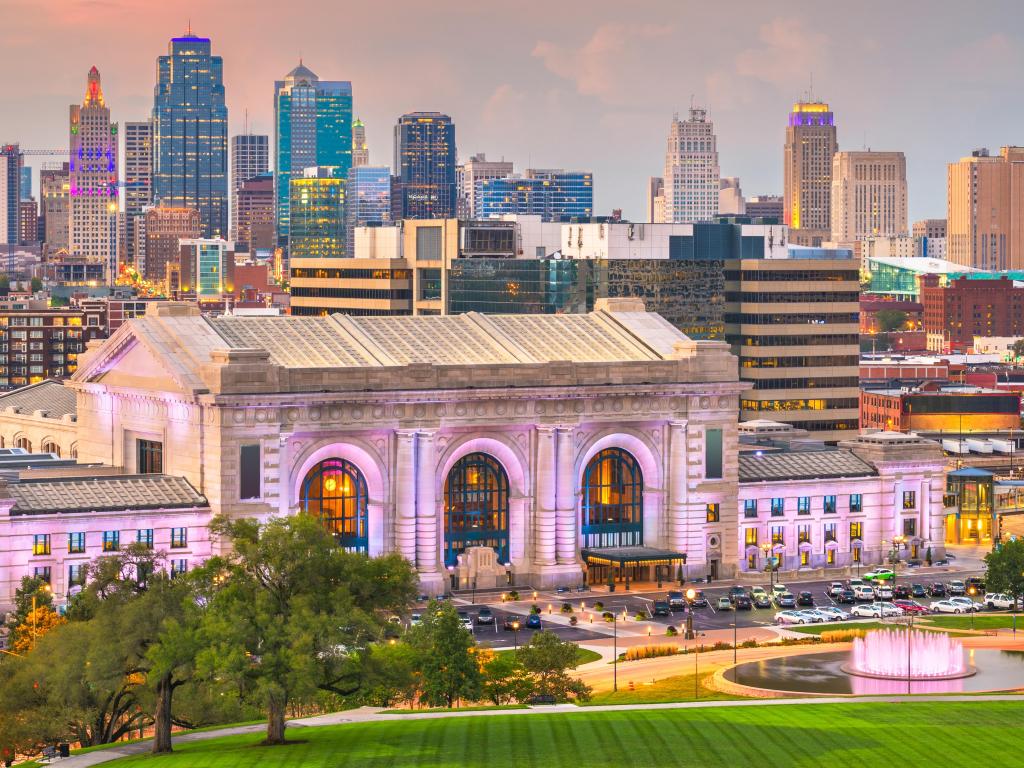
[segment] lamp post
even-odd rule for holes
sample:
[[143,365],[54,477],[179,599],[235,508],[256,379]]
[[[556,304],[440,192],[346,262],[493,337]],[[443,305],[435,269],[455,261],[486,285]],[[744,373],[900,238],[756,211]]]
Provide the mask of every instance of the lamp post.
[[692,588],[687,590],[686,596],[688,602],[688,606],[684,639],[694,639],[695,635],[693,623],[693,608],[692,601],[695,597],[696,593]]
[[520,625],[518,620],[514,620],[512,623],[512,626],[514,634],[514,649],[517,653],[518,647],[518,632]]
[[769,556],[772,547],[770,543],[767,541],[761,545],[761,548],[764,553],[765,562],[770,574],[770,589],[773,584],[773,574],[774,570]]
[[613,692],[617,692],[617,665],[618,661],[617,644],[617,615],[612,611],[613,633]]

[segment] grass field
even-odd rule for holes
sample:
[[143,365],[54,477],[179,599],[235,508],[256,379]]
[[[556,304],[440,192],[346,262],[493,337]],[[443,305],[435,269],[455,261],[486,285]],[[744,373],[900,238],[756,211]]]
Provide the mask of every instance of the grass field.
[[[580,647],[577,647],[576,658],[577,667],[601,659],[601,654],[591,650]],[[498,655],[512,654],[516,651],[509,649],[495,652]]]
[[[647,685],[639,680],[634,680],[634,690],[629,690],[630,675],[622,674],[619,678],[619,688],[618,692],[604,691],[596,694],[584,706],[593,706],[619,704],[665,703],[694,700],[695,696],[695,676],[691,674],[663,678]],[[702,700],[723,700],[740,698],[707,687],[707,682],[712,675],[700,673],[699,694],[698,698]]]
[[912,703],[896,705],[807,705],[687,710],[651,710],[529,715],[504,715],[424,720],[397,718],[385,722],[289,730],[291,737],[302,742],[282,747],[258,747],[259,736],[239,736],[181,745],[172,756],[134,756],[112,764],[113,768],[156,765],[160,768],[429,768],[588,768],[602,766],[711,768],[761,766],[808,768],[836,764],[865,768],[935,766],[937,760],[962,768],[998,768],[1022,765],[1019,725],[1024,717],[1024,702],[982,702],[978,703]]
[[[982,614],[974,616],[974,629],[979,630],[1006,628],[1014,627],[1014,616],[1006,614],[995,614],[989,615]],[[970,630],[972,626],[972,618],[968,615],[932,615],[926,619],[931,624],[941,627]],[[1024,616],[1018,616],[1017,625],[1019,631],[1024,633]]]
[[[825,632],[849,629],[862,629],[866,630],[881,629],[903,629],[907,625],[892,623],[884,623],[876,621],[856,621],[843,623],[829,624],[787,625],[786,629],[796,632],[811,635],[820,635]],[[930,617],[919,620],[914,624],[915,630],[928,631],[928,626],[922,622],[931,621],[936,618],[964,619],[967,623],[963,627],[970,630],[970,618],[957,616],[941,617]],[[962,628],[957,624],[942,624],[935,622],[936,627]],[[954,632],[945,633],[955,637],[964,637],[970,635]],[[984,628],[978,625],[979,629]]]

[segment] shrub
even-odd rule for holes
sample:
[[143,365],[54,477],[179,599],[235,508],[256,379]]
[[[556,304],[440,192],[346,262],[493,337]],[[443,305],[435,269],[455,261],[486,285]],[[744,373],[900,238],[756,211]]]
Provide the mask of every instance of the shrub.
[[635,620],[640,621],[647,620],[648,616],[645,612],[638,611],[635,615]]
[[718,641],[709,649],[713,651],[726,650],[731,649],[732,645],[726,642]]
[[578,618],[574,615],[570,617],[569,622],[571,626],[576,626],[578,622]]
[[740,648],[754,648],[758,647],[757,639],[750,639],[740,643]]
[[615,617],[613,613],[609,611],[602,612],[602,618],[607,622],[613,622]]
[[573,609],[571,604],[567,602],[564,602],[561,607],[561,613],[565,614],[569,614],[573,613]]
[[675,655],[679,653],[679,648],[674,645],[652,645],[648,646],[638,646],[628,649],[624,655],[626,661],[630,661]]
[[517,590],[512,590],[506,594],[505,599],[509,601],[517,601],[521,598]]
[[867,633],[867,629],[857,628],[834,630],[822,632],[820,635],[821,642],[828,643],[836,643],[849,641],[859,637],[864,637]]
[[670,637],[674,637],[678,635],[678,630],[672,625],[668,626],[666,631],[666,635]]
[[594,603],[594,610],[598,611],[602,611],[604,610],[604,606],[603,602],[599,601],[598,601]]

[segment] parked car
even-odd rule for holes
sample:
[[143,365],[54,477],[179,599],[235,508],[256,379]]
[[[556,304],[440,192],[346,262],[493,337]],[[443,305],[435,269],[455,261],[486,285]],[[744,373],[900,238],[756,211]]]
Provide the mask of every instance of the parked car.
[[669,605],[672,611],[684,611],[686,607],[686,602],[684,593],[681,591],[669,591],[667,596]]
[[860,585],[864,585],[865,581],[859,578],[852,578],[847,581],[847,588],[852,590],[853,589]]
[[671,616],[671,607],[668,601],[662,601],[654,601],[652,611],[653,616]]
[[810,618],[804,615],[804,611],[788,610],[784,610],[778,612],[775,616],[775,622],[779,624],[806,624],[811,623]]
[[863,580],[871,582],[895,580],[895,574],[893,570],[888,568],[880,567],[864,573]]
[[940,582],[935,582],[930,585],[927,591],[929,596],[942,598],[946,597],[947,593],[945,585]]
[[815,603],[814,598],[812,593],[808,591],[801,591],[797,597],[797,605],[804,607],[813,607]]
[[772,604],[771,600],[767,593],[763,591],[760,593],[753,594],[751,599],[754,607],[760,609],[771,608]]
[[410,619],[410,627],[417,626],[422,623],[422,613],[416,612],[411,614]]
[[924,585],[915,583],[911,585],[911,598],[923,598],[928,595],[927,591]]
[[746,593],[735,597],[733,605],[736,610],[752,610],[752,601]]
[[776,599],[777,605],[781,608],[794,608],[796,605],[796,598],[792,593],[786,592],[779,595]]
[[845,589],[835,597],[835,601],[840,604],[852,604],[856,603],[856,596],[854,591],[850,589]]
[[898,599],[893,601],[893,605],[897,606],[906,614],[925,614],[930,612],[927,607],[911,599]]
[[749,595],[752,600],[756,600],[758,596],[763,595],[768,595],[767,590],[762,586],[752,586],[749,592]]
[[785,584],[777,583],[772,586],[772,592],[773,598],[781,594],[789,591]]
[[882,582],[875,587],[876,598],[880,600],[892,600],[894,596],[893,590],[888,583]]
[[826,621],[825,617],[814,609],[806,609],[798,611],[798,612],[807,618],[809,623],[822,623]]
[[747,588],[742,586],[733,586],[729,588],[727,595],[731,601],[735,601],[736,597],[746,594]]
[[[981,577],[970,577],[964,580],[967,588],[968,594],[974,594],[981,595],[985,593],[986,583]],[[973,593],[970,591],[973,589]]]
[[903,615],[903,611],[898,607],[890,603],[874,602],[873,603],[861,604],[854,607],[851,611],[851,616],[874,618],[893,617]]
[[463,627],[467,629],[472,633],[474,625],[473,622],[467,611],[458,611],[458,617]]
[[1011,609],[1015,608],[1013,597],[1004,593],[988,593],[984,595],[984,604],[990,609]]
[[842,582],[834,581],[830,583],[827,593],[829,596],[834,598],[844,591],[846,587]]
[[938,566],[949,566],[949,558],[942,558],[934,561],[933,565]]
[[865,584],[861,584],[854,587],[853,591],[856,599],[859,601],[873,601],[875,598],[875,592],[873,588]]
[[951,580],[948,584],[948,592],[950,596],[962,596],[966,594],[967,588],[965,582],[961,580]]
[[720,611],[727,611],[732,609],[732,603],[729,597],[723,596],[718,599],[716,605],[716,609]]
[[495,622],[495,618],[493,613],[489,607],[485,606],[478,611],[476,618],[476,623],[479,625],[493,625]]
[[967,609],[949,600],[941,600],[931,603],[930,607],[933,613],[946,613],[959,614],[967,612]]
[[962,606],[969,612],[974,612],[981,611],[984,606],[982,603],[976,602],[970,598],[965,596],[955,596],[949,598],[949,601]]
[[892,595],[894,599],[907,599],[911,598],[911,587],[905,584],[897,584],[892,589]]
[[530,614],[527,618],[526,623],[526,627],[530,629],[541,629],[541,618],[539,614]]
[[708,607],[708,602],[702,590],[695,590],[693,598],[688,600],[691,607],[699,608]]
[[822,606],[814,609],[818,613],[824,617],[826,621],[844,621],[850,618],[850,614],[847,612],[834,606]]
[[504,619],[502,625],[503,630],[508,631],[514,631],[523,627],[524,623],[519,615],[507,614]]

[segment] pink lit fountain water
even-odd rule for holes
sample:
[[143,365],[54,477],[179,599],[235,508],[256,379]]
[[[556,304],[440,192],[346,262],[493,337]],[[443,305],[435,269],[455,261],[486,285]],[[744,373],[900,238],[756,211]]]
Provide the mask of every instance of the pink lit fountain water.
[[867,633],[866,637],[854,639],[850,660],[842,669],[849,674],[870,678],[924,681],[948,680],[975,675],[975,669],[966,663],[962,642],[944,633],[932,632],[885,630],[876,630]]

